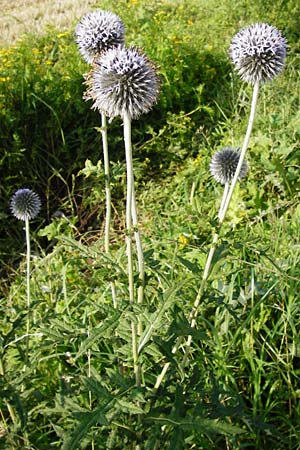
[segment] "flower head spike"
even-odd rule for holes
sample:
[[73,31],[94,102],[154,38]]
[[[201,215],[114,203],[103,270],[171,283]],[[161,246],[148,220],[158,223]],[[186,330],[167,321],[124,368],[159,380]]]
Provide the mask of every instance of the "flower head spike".
[[[234,150],[230,147],[226,147],[221,150],[215,153],[211,161],[210,166],[210,170],[212,175],[216,180],[222,184],[229,183],[233,178],[235,174],[236,169],[238,165],[240,154],[238,150]],[[239,180],[246,176],[247,170],[247,164],[244,159],[239,176]]]
[[107,116],[111,118],[118,116],[122,117],[125,112],[129,114],[131,118],[137,118],[143,113],[147,113],[156,101],[159,93],[159,80],[154,66],[140,50],[134,47],[127,48],[119,46],[108,50],[103,56],[96,59],[93,67],[87,78],[87,83],[89,88],[86,94],[86,99],[92,99],[94,102],[93,107],[98,109]]
[[75,30],[76,41],[79,47],[79,51],[84,59],[88,64],[92,63],[95,57],[110,48],[124,43],[124,35],[125,27],[123,22],[119,16],[109,11],[105,11],[100,9],[96,9],[82,17]]
[[278,29],[265,23],[256,23],[248,27],[241,29],[233,38],[230,47],[229,53],[237,71],[243,80],[252,84],[259,82],[271,81],[283,68],[286,55],[286,40],[281,34]]
[[41,206],[41,202],[39,196],[34,192],[27,188],[23,188],[16,191],[11,199],[10,208],[13,214],[17,219],[25,221],[33,219],[39,213]]

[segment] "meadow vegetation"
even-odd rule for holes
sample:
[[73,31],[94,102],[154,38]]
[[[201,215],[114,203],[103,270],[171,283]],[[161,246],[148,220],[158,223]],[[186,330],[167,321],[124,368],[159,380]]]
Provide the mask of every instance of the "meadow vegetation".
[[[121,118],[109,123],[109,147],[112,173],[113,219],[110,257],[104,252],[105,181],[103,171],[99,113],[90,109],[91,103],[83,101],[83,75],[88,70],[74,42],[74,20],[67,30],[49,29],[40,35],[28,34],[14,45],[1,47],[0,104],[1,155],[0,240],[1,267],[0,366],[0,448],[42,450],[49,447],[60,449],[180,450],[187,449],[255,449],[300,450],[300,265],[299,147],[300,127],[300,68],[299,3],[295,0],[230,1],[178,0],[117,0],[103,0],[94,6],[115,11],[126,24],[126,43],[141,47],[157,65],[162,84],[158,102],[151,112],[134,122],[133,132],[135,180],[146,266],[145,304],[129,305],[126,268],[125,219],[126,171]],[[230,42],[237,30],[258,20],[278,27],[289,43],[285,71],[273,81],[262,86],[247,158],[250,171],[236,189],[199,311],[195,330],[187,320],[198,290],[219,207],[221,188],[210,175],[209,164],[213,152],[225,146],[240,148],[247,124],[252,90],[235,74],[227,53]],[[26,355],[26,288],[23,225],[12,216],[8,207],[11,196],[19,187],[29,187],[39,194],[43,204],[39,217],[32,221],[31,321],[29,363]],[[143,369],[142,387],[136,387],[133,371],[130,324],[139,318],[145,331],[140,340],[139,361]],[[171,354],[177,337],[193,335],[188,364],[182,369],[182,352]],[[166,360],[172,364],[158,392],[152,388]],[[115,282],[118,304],[114,309],[109,285]]]

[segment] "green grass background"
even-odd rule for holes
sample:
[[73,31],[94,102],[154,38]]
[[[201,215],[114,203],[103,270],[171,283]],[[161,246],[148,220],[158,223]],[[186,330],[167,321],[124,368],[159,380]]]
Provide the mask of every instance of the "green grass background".
[[[103,227],[105,200],[99,115],[83,99],[83,74],[89,69],[78,54],[73,34],[75,24],[70,24],[70,32],[51,29],[41,36],[28,35],[14,46],[1,49],[0,102],[1,163],[0,232],[1,269],[0,364],[0,448],[7,449],[136,449],[300,449],[300,350],[299,187],[300,83],[299,28],[300,6],[296,0],[212,1],[193,0],[173,1],[120,0],[113,5],[105,0],[98,7],[115,11],[126,24],[126,44],[140,46],[157,65],[162,82],[160,99],[151,112],[133,123],[134,162],[140,221],[145,253],[147,282],[143,307],[128,304],[124,226],[124,199],[126,173],[121,120],[115,119],[109,126],[109,145],[112,168],[113,212],[112,257],[108,260],[103,250]],[[273,81],[262,86],[247,158],[250,171],[235,193],[209,282],[200,308],[196,330],[192,331],[186,319],[197,294],[222,192],[208,171],[211,154],[224,146],[240,147],[246,130],[252,88],[242,83],[234,72],[227,53],[232,37],[240,28],[257,21],[265,21],[279,28],[289,42],[285,71]],[[29,366],[25,365],[26,294],[23,226],[9,212],[9,198],[20,186],[34,189],[44,202],[40,217],[32,221],[32,330]],[[140,355],[144,386],[136,389],[132,369],[130,323],[139,316],[150,336]],[[194,333],[188,368],[180,370],[181,352],[175,358],[170,352],[177,337]],[[165,380],[157,394],[152,389],[165,361],[173,362]],[[116,282],[119,308],[113,309],[109,285],[112,279]]]

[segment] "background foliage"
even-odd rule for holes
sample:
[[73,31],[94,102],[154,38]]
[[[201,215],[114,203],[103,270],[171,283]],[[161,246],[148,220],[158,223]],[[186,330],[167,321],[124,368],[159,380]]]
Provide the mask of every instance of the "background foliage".
[[[104,181],[101,159],[100,117],[83,99],[83,75],[89,68],[81,61],[73,38],[74,23],[66,33],[52,28],[41,36],[28,35],[14,46],[0,49],[1,155],[0,241],[1,263],[0,444],[1,449],[44,448],[149,449],[296,449],[300,449],[299,358],[299,241],[300,218],[299,199],[299,84],[299,7],[297,0],[245,2],[188,0],[176,1],[119,0],[112,9],[126,22],[126,43],[140,46],[157,65],[162,82],[161,96],[152,112],[133,123],[134,161],[137,193],[146,261],[146,299],[142,309],[128,304],[124,228],[125,170],[121,120],[115,119],[109,127],[114,213],[111,260],[103,252]],[[208,167],[211,155],[222,146],[240,147],[247,122],[251,89],[240,82],[227,58],[231,37],[242,27],[256,21],[266,21],[278,27],[287,38],[289,46],[287,65],[282,75],[262,88],[248,156],[249,175],[238,188],[199,315],[197,329],[191,331],[186,318],[196,297],[222,191],[210,177]],[[25,364],[24,343],[25,324],[24,229],[9,213],[8,203],[15,189],[25,186],[34,189],[43,199],[43,214],[33,224],[32,329],[29,366]],[[135,388],[132,368],[130,322],[140,316],[147,336],[140,354],[145,387]],[[180,370],[181,354],[174,358],[170,351],[178,335],[194,334],[190,360],[185,371]],[[168,377],[157,393],[152,388],[165,360],[172,362]],[[113,278],[117,285],[118,309],[113,309],[109,285]],[[111,9],[111,1],[103,0],[99,8]]]

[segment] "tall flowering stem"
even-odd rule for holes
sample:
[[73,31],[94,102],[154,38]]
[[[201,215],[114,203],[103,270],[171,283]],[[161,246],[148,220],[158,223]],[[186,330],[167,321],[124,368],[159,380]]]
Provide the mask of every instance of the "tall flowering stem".
[[[134,230],[134,234],[136,246],[138,263],[139,281],[137,302],[139,305],[143,303],[144,294],[145,276],[144,257],[142,244],[141,235],[139,228],[137,207],[134,184],[134,180],[133,179],[132,192],[132,223]],[[139,322],[138,330],[141,337],[142,331],[142,325],[140,321]]]
[[[189,321],[191,328],[195,328],[197,321],[198,312],[200,303],[205,287],[208,278],[210,273],[213,259],[219,238],[222,224],[223,224],[232,196],[235,187],[239,178],[241,169],[243,164],[251,133],[254,119],[257,102],[259,86],[259,83],[255,83],[253,93],[251,108],[247,130],[238,163],[231,184],[225,183],[223,199],[222,199],[218,215],[219,221],[218,231],[214,234],[204,269],[200,286],[189,317]],[[186,364],[193,336],[189,335],[184,348],[184,356],[181,364],[183,368]],[[169,362],[164,365],[161,373],[157,379],[154,388],[156,390],[158,389],[169,367],[170,363]],[[175,355],[183,342],[183,337],[179,336],[171,352]]]
[[30,271],[31,273],[30,265],[31,253],[29,220],[37,216],[41,207],[41,202],[39,196],[34,192],[29,189],[25,188],[24,189],[20,189],[12,196],[10,206],[12,213],[16,218],[25,222],[26,251],[26,303],[27,309],[26,332],[26,364],[28,361],[29,345],[30,323],[30,318],[31,310],[30,305],[31,301],[30,280]]
[[[80,53],[85,61],[89,64],[93,64],[94,60],[112,47],[124,44],[124,37],[125,27],[123,22],[119,16],[109,11],[99,9],[95,9],[82,17],[75,29],[76,42]],[[101,128],[104,166],[105,183],[106,205],[105,227],[104,236],[105,254],[110,255],[110,239],[111,217],[111,198],[110,175],[110,170],[107,135],[107,121],[106,116],[102,111],[101,116],[102,127]],[[117,308],[116,291],[114,280],[110,282],[113,302],[114,307]]]
[[[128,277],[129,299],[131,303],[143,304],[145,279],[144,264],[144,258],[138,222],[138,218],[134,184],[133,164],[132,159],[131,124],[132,119],[137,119],[141,114],[149,112],[157,98],[159,90],[159,82],[154,66],[140,50],[134,47],[115,46],[96,59],[88,79],[88,89],[86,95],[87,99],[91,98],[94,102],[92,106],[111,118],[121,116],[123,120],[127,173],[126,214],[126,243],[128,262]],[[132,344],[134,368],[137,386],[141,384],[141,370],[138,364],[137,336],[142,334],[142,324],[139,318],[136,323],[132,323]],[[135,296],[133,272],[134,268],[133,259],[133,234],[135,238],[138,265],[139,278],[138,297],[136,302]]]
[[[111,218],[111,196],[110,165],[108,148],[107,127],[107,119],[105,114],[101,112],[101,131],[102,139],[103,155],[104,167],[105,185],[106,207],[104,238],[105,253],[108,255],[110,254],[110,240]],[[113,303],[114,307],[117,308],[116,290],[114,281],[111,281],[111,288]]]
[[224,207],[225,202],[228,194],[230,185],[229,182],[226,182],[224,186],[224,189],[222,198],[220,206],[218,215],[218,219],[220,219],[221,214]]
[[[225,185],[223,199],[222,199],[218,215],[219,223],[218,231],[214,234],[212,242],[205,266],[199,290],[189,317],[191,328],[195,328],[199,305],[201,300],[206,282],[209,276],[214,255],[219,238],[222,225],[226,216],[235,187],[239,179],[241,171],[243,170],[244,161],[250,138],[253,126],[259,91],[259,83],[257,80],[254,84],[251,107],[247,129],[240,155],[233,179],[230,184],[226,183]],[[186,345],[182,365],[185,366],[190,346],[192,341],[192,336],[189,334]]]
[[[133,259],[132,242],[133,226],[132,217],[133,203],[134,181],[132,154],[131,127],[131,119],[129,113],[124,111],[123,119],[124,135],[125,153],[126,157],[127,177],[126,215],[126,241],[128,265],[129,296],[130,303],[135,303],[134,288],[134,270]],[[137,324],[133,320],[131,324],[132,338],[132,346],[134,369],[137,387],[141,385],[141,370],[138,361],[138,351]]]
[[30,300],[31,296],[30,289],[30,260],[31,254],[30,237],[29,220],[27,217],[25,220],[26,247],[26,276],[27,298],[27,322],[26,331],[27,335],[29,335],[30,329]]

